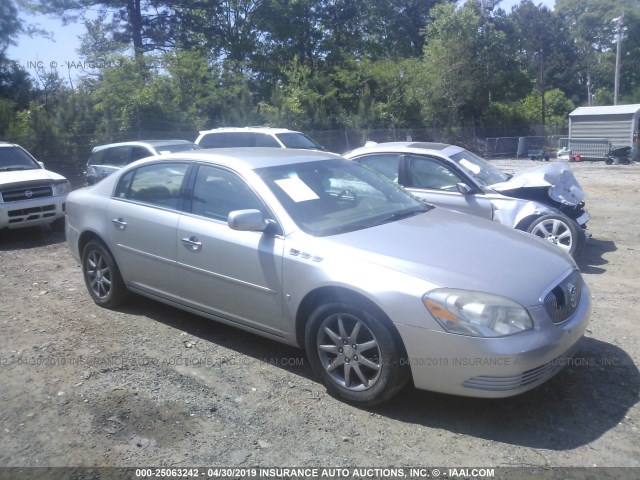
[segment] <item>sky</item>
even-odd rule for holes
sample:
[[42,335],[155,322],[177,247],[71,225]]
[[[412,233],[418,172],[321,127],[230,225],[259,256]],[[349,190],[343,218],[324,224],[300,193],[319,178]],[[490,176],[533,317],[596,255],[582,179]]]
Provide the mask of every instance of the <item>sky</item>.
[[[9,58],[17,62],[35,78],[36,70],[43,68],[47,71],[55,69],[62,78],[75,78],[82,76],[85,65],[77,52],[80,45],[80,37],[84,32],[84,25],[80,23],[71,24],[64,27],[58,19],[41,16],[37,17],[27,15],[22,12],[21,17],[26,24],[32,24],[37,23],[39,27],[50,32],[52,36],[51,40],[40,37],[30,37],[22,34],[17,40],[17,45],[9,48],[8,53]],[[521,0],[503,0],[499,6],[509,13],[513,5],[519,4]],[[533,0],[536,5],[541,3],[551,9],[555,4],[555,0]]]

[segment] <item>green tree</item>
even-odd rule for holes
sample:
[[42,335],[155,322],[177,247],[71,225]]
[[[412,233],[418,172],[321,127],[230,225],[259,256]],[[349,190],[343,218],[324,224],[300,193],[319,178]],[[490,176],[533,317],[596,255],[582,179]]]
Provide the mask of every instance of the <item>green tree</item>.
[[440,4],[432,10],[433,21],[426,30],[426,41],[422,66],[421,82],[423,91],[423,115],[427,124],[435,123],[451,128],[464,120],[479,119],[493,101],[500,101],[508,98],[511,91],[522,87],[524,81],[504,32],[496,27],[494,23],[482,16],[478,3],[471,0],[459,8],[452,4]]
[[573,38],[581,56],[581,65],[580,69],[583,95],[579,99],[584,100],[587,95],[587,78],[591,83],[593,91],[597,92],[596,99],[597,104],[612,104],[614,86],[617,24],[613,20],[623,15],[625,34],[622,44],[623,50],[620,91],[621,97],[630,102],[638,102],[640,99],[634,93],[640,84],[640,71],[637,67],[640,56],[640,5],[635,0],[557,0],[555,13],[562,18]]
[[18,12],[13,0],[5,0],[0,5],[0,58],[4,59],[7,48],[11,45],[15,45],[15,38],[23,29],[22,23],[19,19]]
[[[102,32],[108,31],[111,37],[109,41],[129,45],[137,58],[142,57],[145,53],[161,51],[171,47],[173,40],[172,34],[175,30],[170,28],[172,24],[171,20],[175,18],[175,7],[181,5],[181,1],[143,0],[22,0],[28,9],[34,12],[58,17],[65,23],[81,20],[93,23],[95,28],[99,28]],[[92,21],[94,14],[96,19]]]
[[[567,95],[572,96],[582,93],[579,86],[578,67],[579,55],[569,34],[560,18],[543,5],[536,5],[530,0],[523,0],[520,4],[514,7],[508,18],[509,42],[516,46],[518,59],[529,77],[534,80],[540,92],[555,88],[561,88]],[[542,116],[538,122],[544,123]]]
[[[575,108],[574,104],[570,101],[560,89],[552,89],[544,92],[547,120],[546,125],[551,125],[560,128],[566,128],[568,125],[568,114]],[[540,101],[541,92],[535,88],[521,103],[521,111],[523,115],[528,121],[530,125],[536,125],[541,116],[542,110],[542,104]],[[545,132],[535,132],[539,134]]]

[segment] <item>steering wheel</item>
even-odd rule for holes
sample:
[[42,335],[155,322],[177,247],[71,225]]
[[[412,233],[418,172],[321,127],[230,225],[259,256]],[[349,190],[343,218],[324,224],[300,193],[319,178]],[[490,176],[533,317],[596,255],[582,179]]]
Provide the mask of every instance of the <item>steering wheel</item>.
[[346,187],[340,191],[337,197],[338,202],[347,203],[354,203],[358,201],[358,197],[356,189],[353,187]]

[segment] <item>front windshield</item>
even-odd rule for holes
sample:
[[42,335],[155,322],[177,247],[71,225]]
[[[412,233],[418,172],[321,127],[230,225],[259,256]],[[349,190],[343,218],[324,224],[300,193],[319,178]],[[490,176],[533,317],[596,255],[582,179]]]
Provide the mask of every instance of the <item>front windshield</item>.
[[460,152],[449,156],[453,161],[481,184],[487,186],[506,181],[508,180],[508,176],[491,164],[475,154],[467,150],[463,150]]
[[276,134],[277,138],[284,144],[286,148],[308,149],[321,150],[325,150],[322,146],[310,138],[303,134],[298,132],[292,132],[290,133],[284,133]]
[[38,164],[26,151],[19,147],[11,146],[6,147],[0,147],[0,171],[9,171],[22,170],[39,169],[40,167]]
[[256,171],[273,192],[298,226],[305,232],[315,236],[323,236],[337,234],[367,228],[425,212],[430,208],[395,184],[356,163],[338,159],[262,168]]

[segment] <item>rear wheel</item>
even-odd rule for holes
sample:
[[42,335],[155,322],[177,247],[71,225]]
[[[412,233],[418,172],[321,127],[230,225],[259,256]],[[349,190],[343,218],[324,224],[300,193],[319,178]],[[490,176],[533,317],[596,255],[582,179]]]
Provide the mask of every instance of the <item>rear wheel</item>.
[[575,256],[578,254],[584,241],[584,234],[574,220],[563,215],[555,214],[550,214],[536,218],[529,226],[527,231],[532,234],[540,237],[555,245],[570,255]]
[[82,264],[85,283],[89,292],[95,303],[102,307],[111,309],[117,307],[125,301],[128,295],[128,291],[123,281],[116,263],[108,249],[104,245],[103,243],[96,240],[92,240],[85,246],[82,257]]
[[329,393],[346,401],[364,406],[372,406],[385,402],[397,393],[407,382],[409,378],[408,362],[404,362],[403,349],[388,325],[365,308],[343,303],[328,303],[317,308],[310,317],[305,332],[305,346],[310,363],[315,372],[321,377]]

